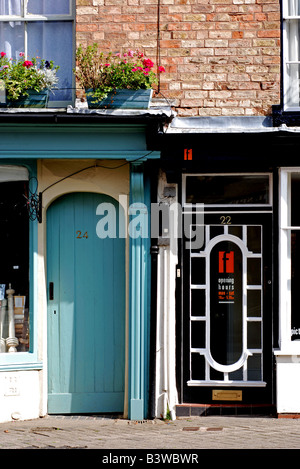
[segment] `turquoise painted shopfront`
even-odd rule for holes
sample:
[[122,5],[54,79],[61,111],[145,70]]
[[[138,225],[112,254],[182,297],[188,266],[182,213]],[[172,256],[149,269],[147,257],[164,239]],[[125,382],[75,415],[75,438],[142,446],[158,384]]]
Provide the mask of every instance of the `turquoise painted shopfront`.
[[[28,176],[36,178],[37,188],[35,195],[39,199],[41,219],[30,221],[31,236],[29,258],[31,291],[30,306],[30,351],[18,356],[18,365],[10,355],[4,370],[35,369],[43,374],[42,404],[48,413],[101,413],[114,412],[123,413],[133,420],[140,420],[147,417],[149,399],[150,305],[150,239],[141,237],[100,238],[96,231],[97,220],[96,209],[102,203],[112,204],[118,215],[120,210],[129,218],[116,197],[112,197],[104,187],[114,186],[114,193],[118,194],[117,168],[126,165],[128,173],[128,204],[141,203],[149,207],[148,217],[150,221],[150,184],[146,168],[149,160],[160,158],[160,152],[151,150],[147,141],[147,122],[137,123],[96,123],[92,119],[83,123],[80,118],[72,116],[72,123],[59,123],[57,116],[49,115],[45,124],[31,116],[31,123],[25,124],[25,116],[19,116],[20,122],[3,123],[0,130],[1,141],[0,156],[3,164],[23,165],[25,161],[37,169]],[[81,191],[82,183],[92,184],[93,175],[85,168],[106,168],[109,161],[109,182],[100,178],[96,189]],[[51,165],[41,171],[42,163],[55,161],[56,172],[51,172]],[[80,161],[80,177],[73,176]],[[73,181],[72,190],[67,187]],[[50,195],[55,187],[55,196]],[[47,186],[47,178],[52,182]]]

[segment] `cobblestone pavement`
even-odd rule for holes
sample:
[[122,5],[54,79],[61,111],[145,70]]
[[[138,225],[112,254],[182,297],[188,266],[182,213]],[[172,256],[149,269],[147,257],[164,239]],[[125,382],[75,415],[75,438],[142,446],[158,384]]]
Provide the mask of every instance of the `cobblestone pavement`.
[[216,449],[300,449],[300,419],[291,419],[263,417],[202,417],[180,418],[175,421],[151,420],[140,422],[130,421],[120,418],[93,416],[48,416],[35,420],[0,423],[0,449],[86,449],[119,450],[181,450]]

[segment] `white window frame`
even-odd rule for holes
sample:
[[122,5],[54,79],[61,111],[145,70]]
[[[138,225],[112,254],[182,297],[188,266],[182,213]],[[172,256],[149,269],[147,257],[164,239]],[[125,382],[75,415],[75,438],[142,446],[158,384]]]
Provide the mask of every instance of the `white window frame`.
[[279,224],[279,346],[281,350],[287,353],[300,354],[300,341],[292,341],[291,338],[291,231],[300,230],[300,226],[290,226],[290,219],[291,197],[291,176],[294,172],[300,175],[300,167],[293,168],[281,168],[279,172],[280,189],[279,192],[280,201]]
[[[300,96],[299,98],[300,90],[300,61],[289,61],[289,43],[290,39],[288,33],[288,24],[293,25],[294,23],[295,31],[295,41],[300,42],[300,35],[296,34],[297,24],[300,20],[300,15],[288,15],[288,0],[284,0],[282,9],[283,27],[283,38],[282,36],[283,44],[283,107],[284,111],[300,112]],[[292,85],[292,81],[288,76],[287,69],[288,65],[299,64],[299,68],[294,78],[294,81],[297,81],[297,86]],[[295,106],[288,104],[293,102],[293,98],[289,99],[292,93],[297,93],[297,101],[299,102],[299,106]]]
[[[0,22],[24,22],[24,50],[25,58],[28,58],[27,22],[40,21],[38,22],[57,21],[73,21],[73,39],[75,36],[75,0],[69,0],[69,14],[65,14],[55,15],[56,14],[41,15],[31,14],[27,12],[28,0],[21,0],[21,7],[22,15],[0,15]],[[65,107],[70,104],[70,102],[64,101],[51,101],[51,107]],[[74,41],[72,53],[73,57],[73,65],[72,70],[75,66],[75,43]],[[75,93],[74,82],[74,78],[73,76],[72,91],[72,101],[74,102]]]

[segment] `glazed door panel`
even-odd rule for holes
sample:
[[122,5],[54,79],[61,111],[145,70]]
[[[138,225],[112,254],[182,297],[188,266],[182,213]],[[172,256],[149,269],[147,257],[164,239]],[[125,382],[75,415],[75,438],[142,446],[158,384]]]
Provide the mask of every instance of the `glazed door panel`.
[[115,223],[119,221],[119,204],[106,195],[86,193],[72,193],[57,199],[47,210],[47,271],[48,293],[48,413],[77,413],[122,412],[124,400],[125,334],[125,240],[111,237],[99,237],[95,230],[100,217],[96,215],[97,208],[101,203],[111,204],[115,212]]
[[[182,305],[182,402],[201,403],[216,403],[214,399],[215,391],[238,389],[243,403],[259,403],[270,404],[272,400],[272,271],[271,267],[272,251],[272,213],[242,213],[234,212],[229,215],[225,213],[204,214],[204,223],[198,226],[198,234],[203,229],[201,246],[187,248],[183,248]],[[195,226],[190,228],[196,233]]]

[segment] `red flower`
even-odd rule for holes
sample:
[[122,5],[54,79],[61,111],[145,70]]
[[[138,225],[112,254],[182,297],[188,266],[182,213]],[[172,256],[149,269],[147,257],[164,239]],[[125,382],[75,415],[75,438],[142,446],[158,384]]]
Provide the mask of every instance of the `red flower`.
[[1,57],[3,57],[7,54],[5,52],[1,52],[0,56],[1,54]]
[[34,65],[33,64],[31,61],[30,61],[24,61],[23,66],[29,68]]
[[165,72],[165,68],[163,66],[159,66],[158,68],[159,72],[162,72],[160,73]]
[[150,59],[144,59],[143,62],[144,67],[147,68],[151,68],[155,65],[154,64]]

